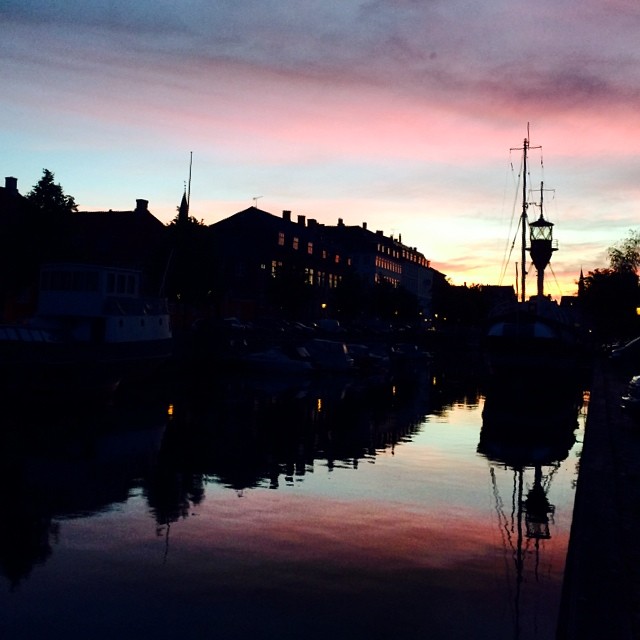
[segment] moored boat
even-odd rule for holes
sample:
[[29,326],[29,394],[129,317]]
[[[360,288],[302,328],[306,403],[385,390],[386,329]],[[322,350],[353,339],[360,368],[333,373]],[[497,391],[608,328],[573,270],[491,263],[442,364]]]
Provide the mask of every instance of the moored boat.
[[[529,221],[528,211],[530,206],[527,182],[529,141],[528,134],[521,149],[523,156],[522,185],[522,208],[519,224],[521,240],[520,286],[519,297],[496,306],[490,314],[485,343],[490,373],[507,377],[541,373],[550,376],[554,374],[564,375],[565,371],[573,371],[580,366],[584,350],[584,329],[575,308],[564,308],[544,293],[544,272],[558,246],[553,237],[553,224],[544,217],[543,205],[544,183],[540,184],[540,200],[534,204],[540,209],[539,218],[533,222]],[[526,299],[526,276],[528,272],[526,252],[529,252],[537,273],[537,294]]]
[[41,270],[36,314],[19,324],[0,325],[0,381],[4,390],[38,391],[54,394],[61,392],[88,393],[113,392],[124,378],[150,371],[170,356],[172,347],[172,334],[166,300],[156,297],[145,297],[141,291],[141,272],[132,269],[86,264],[65,263],[44,265]]

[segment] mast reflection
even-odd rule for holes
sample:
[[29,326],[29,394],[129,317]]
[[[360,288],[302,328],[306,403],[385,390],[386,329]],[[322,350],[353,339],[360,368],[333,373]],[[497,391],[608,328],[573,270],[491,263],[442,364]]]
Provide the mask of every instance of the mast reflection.
[[[494,381],[485,398],[482,427],[477,451],[489,461],[492,486],[504,548],[510,552],[515,570],[515,589],[513,601],[514,623],[514,638],[521,638],[527,613],[523,609],[523,587],[528,570],[532,572],[534,584],[541,581],[540,569],[542,542],[552,539],[551,525],[555,514],[555,508],[548,496],[553,478],[575,444],[581,395],[576,385],[556,386],[545,394],[540,388],[533,390],[525,385],[509,384],[503,380],[499,384]],[[500,493],[498,474],[502,471],[511,471],[511,510],[506,514]],[[534,564],[527,569],[526,561],[530,557]]]

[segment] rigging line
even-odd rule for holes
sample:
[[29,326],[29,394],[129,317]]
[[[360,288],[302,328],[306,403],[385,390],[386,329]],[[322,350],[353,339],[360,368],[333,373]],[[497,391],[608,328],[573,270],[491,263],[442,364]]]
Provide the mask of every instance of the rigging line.
[[551,483],[553,479],[553,478],[560,467],[559,463],[557,463],[553,465],[553,469],[547,475],[544,482],[543,486],[545,490],[545,494],[547,493],[550,488]]
[[548,266],[552,274],[557,288],[558,294],[560,296],[562,296],[562,291],[558,280],[551,264],[548,265]]
[[495,510],[498,518],[499,528],[503,544],[506,550],[507,545],[513,550],[513,545],[509,531],[508,520],[504,511],[504,504],[499,494],[495,471],[491,466],[490,469],[492,491],[495,501]]
[[520,227],[520,222],[519,222],[515,232],[514,236],[508,255],[507,259],[503,261],[503,267],[501,272],[499,281],[499,285],[501,285],[506,275],[506,272],[511,263],[511,256],[516,243],[518,238],[518,234]]
[[[504,569],[507,580],[506,583],[511,597],[508,602],[513,602],[513,595],[512,580],[510,579],[511,569],[511,564],[509,561],[509,555],[513,555],[515,551],[515,546],[508,525],[508,520],[504,511],[504,504],[500,496],[497,484],[497,480],[494,468],[490,465],[491,482],[493,493],[496,502],[495,507],[498,518],[499,530],[504,552],[503,557]],[[513,553],[508,554],[509,550]]]
[[[508,268],[515,243],[517,239],[518,231],[520,227],[520,216],[518,216],[518,225],[516,229],[516,234],[509,250],[509,240],[513,227],[513,223],[516,216],[516,209],[519,193],[520,182],[522,175],[523,160],[521,157],[521,164],[517,176],[517,180],[514,180],[515,187],[511,213],[511,217],[509,225],[509,230],[505,244],[503,255],[501,274],[499,279],[499,283],[501,286]],[[511,162],[512,176],[513,174],[513,165]]]

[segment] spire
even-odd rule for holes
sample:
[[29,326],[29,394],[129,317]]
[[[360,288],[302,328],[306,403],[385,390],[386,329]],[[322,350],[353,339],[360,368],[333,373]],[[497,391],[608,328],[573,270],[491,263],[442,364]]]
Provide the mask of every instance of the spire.
[[585,283],[584,279],[583,270],[581,266],[580,273],[578,284],[578,297],[582,296],[584,292],[585,288]]
[[178,223],[184,225],[188,222],[189,214],[190,195],[191,183],[191,175],[193,152],[190,152],[189,175],[188,184],[189,185],[185,184],[185,188],[183,193],[182,200],[180,206],[178,210]]
[[179,208],[178,221],[179,223],[183,224],[187,223],[189,215],[189,206],[186,193],[186,189],[183,194],[181,203]]

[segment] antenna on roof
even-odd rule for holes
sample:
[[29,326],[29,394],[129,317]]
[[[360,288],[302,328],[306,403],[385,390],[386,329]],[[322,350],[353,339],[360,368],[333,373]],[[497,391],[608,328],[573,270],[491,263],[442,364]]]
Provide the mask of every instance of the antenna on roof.
[[190,204],[190,195],[191,181],[192,161],[193,153],[191,150],[190,155],[189,176],[188,182],[187,201],[187,206],[191,205]]
[[257,208],[257,201],[258,199],[264,197],[262,196],[256,196],[258,197],[253,197],[252,199],[254,203],[253,207]]

